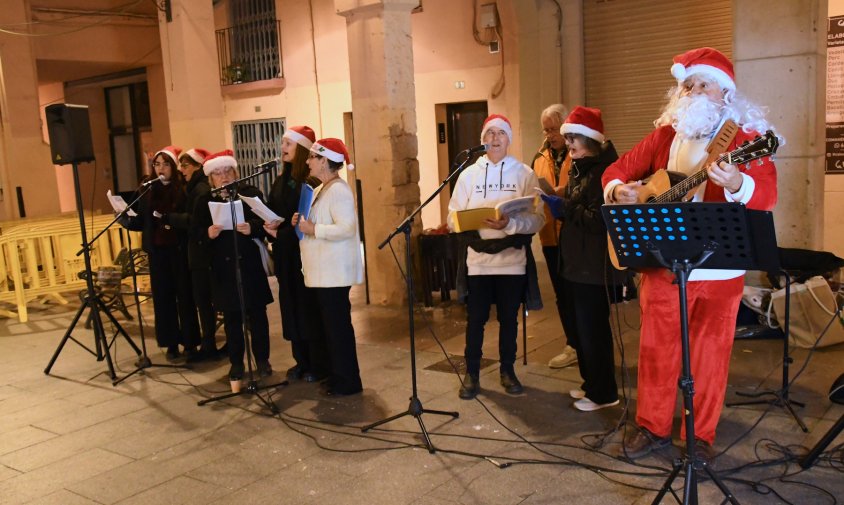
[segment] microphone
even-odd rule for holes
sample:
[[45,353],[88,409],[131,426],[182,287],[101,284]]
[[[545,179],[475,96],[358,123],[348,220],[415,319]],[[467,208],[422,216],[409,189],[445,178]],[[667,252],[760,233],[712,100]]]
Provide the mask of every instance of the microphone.
[[156,178],[148,181],[141,184],[141,188],[145,188],[157,182],[161,182],[163,183],[166,179],[165,175],[160,175]]
[[255,169],[258,170],[267,171],[278,165],[279,159],[274,159],[259,164],[255,166]]
[[465,150],[464,152],[470,155],[479,152],[484,152],[488,150],[489,146],[488,144],[481,144],[483,145],[476,146]]

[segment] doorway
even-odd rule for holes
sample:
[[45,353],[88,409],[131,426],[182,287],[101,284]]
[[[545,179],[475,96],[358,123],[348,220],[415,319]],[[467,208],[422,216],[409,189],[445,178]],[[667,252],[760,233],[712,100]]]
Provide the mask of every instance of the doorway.
[[[438,167],[440,180],[445,180],[454,168],[454,162],[458,155],[465,150],[480,144],[480,133],[482,129],[483,122],[488,115],[488,105],[486,101],[443,104],[436,105],[436,118],[438,130]],[[448,204],[456,179],[451,181],[447,194],[443,193],[440,197],[441,222],[445,222],[448,212]],[[475,153],[466,165],[471,165],[482,153]]]
[[141,136],[151,131],[151,119],[147,81],[105,88],[106,110],[108,121],[109,138],[113,170],[113,187],[116,193],[125,193],[134,191],[144,173],[146,159],[143,153]]

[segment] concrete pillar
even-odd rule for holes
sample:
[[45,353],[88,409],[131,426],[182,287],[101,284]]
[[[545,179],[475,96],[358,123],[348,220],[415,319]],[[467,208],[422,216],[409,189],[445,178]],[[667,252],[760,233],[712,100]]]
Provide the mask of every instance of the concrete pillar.
[[[346,18],[355,142],[357,178],[361,180],[366,240],[366,254],[372,303],[395,304],[405,299],[405,285],[388,249],[378,251],[377,246],[420,202],[417,132],[415,105],[414,70],[411,31],[411,10],[420,4],[418,0],[334,0],[337,13]],[[403,261],[404,242],[399,236],[392,244]],[[418,234],[421,227],[421,216],[415,221],[414,232]]]
[[[734,42],[733,55],[738,89],[754,101],[770,108],[769,118],[788,142],[777,156],[779,200],[774,214],[779,246],[818,249],[823,248],[823,217],[825,130],[826,30],[827,0],[734,0]],[[763,11],[764,22],[759,21]]]
[[[0,185],[0,221],[17,219],[19,215],[16,187],[21,187],[27,217],[59,213],[59,201],[56,177],[56,168],[52,165],[49,146],[43,141],[39,110],[38,83],[32,37],[20,36],[0,33]],[[24,31],[31,20],[28,8],[29,1],[13,0],[4,3],[0,13],[0,25]]]
[[223,102],[219,81],[219,71],[214,64],[218,61],[212,3],[205,0],[173,0],[172,4],[172,21],[168,23],[163,12],[159,14],[159,32],[161,41],[170,131],[170,143],[186,148],[197,146],[215,151],[225,147],[225,124],[223,116]]

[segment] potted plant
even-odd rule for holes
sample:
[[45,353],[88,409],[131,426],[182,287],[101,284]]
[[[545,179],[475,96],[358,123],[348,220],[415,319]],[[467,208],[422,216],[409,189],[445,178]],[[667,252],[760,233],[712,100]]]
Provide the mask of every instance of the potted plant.
[[230,84],[238,84],[249,80],[249,63],[235,62],[226,67],[224,71],[227,83]]

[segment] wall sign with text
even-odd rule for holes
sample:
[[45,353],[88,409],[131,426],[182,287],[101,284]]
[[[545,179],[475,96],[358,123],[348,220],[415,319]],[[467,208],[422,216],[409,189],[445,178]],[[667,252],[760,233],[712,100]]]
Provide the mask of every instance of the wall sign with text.
[[827,81],[826,104],[826,159],[825,172],[829,174],[844,174],[844,16],[837,16],[828,18],[827,53]]

